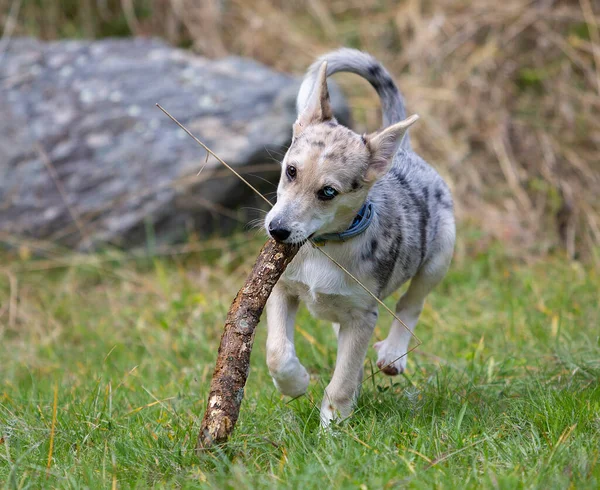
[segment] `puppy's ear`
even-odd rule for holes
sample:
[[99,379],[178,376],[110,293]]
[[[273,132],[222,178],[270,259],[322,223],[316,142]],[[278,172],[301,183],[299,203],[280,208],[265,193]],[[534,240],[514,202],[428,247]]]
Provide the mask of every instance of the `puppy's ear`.
[[303,128],[312,123],[325,121],[333,118],[333,113],[330,103],[329,94],[327,86],[327,63],[325,60],[320,66],[315,83],[306,105],[299,115],[293,128],[295,136],[299,135]]
[[394,156],[400,145],[403,137],[407,130],[420,117],[416,114],[408,118],[389,127],[365,137],[367,147],[370,153],[370,161],[365,176],[365,181],[370,182],[375,181],[387,173],[391,166]]

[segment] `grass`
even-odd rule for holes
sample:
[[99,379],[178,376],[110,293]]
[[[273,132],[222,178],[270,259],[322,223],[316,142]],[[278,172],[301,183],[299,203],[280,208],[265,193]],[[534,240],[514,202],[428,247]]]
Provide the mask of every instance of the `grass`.
[[[410,356],[407,376],[391,378],[372,373],[376,355],[371,348],[365,366],[367,379],[354,416],[327,434],[320,433],[317,407],[335,361],[335,341],[330,327],[301,311],[298,319],[297,342],[300,357],[311,373],[309,395],[289,402],[275,391],[264,363],[265,328],[258,329],[248,386],[234,437],[223,452],[196,456],[193,450],[226,310],[261,243],[240,234],[227,242],[216,240],[196,247],[198,251],[165,257],[141,257],[108,252],[92,257],[53,254],[49,260],[30,259],[26,248],[17,257],[4,256],[5,275],[0,281],[0,480],[6,488],[325,488],[598,488],[600,484],[600,340],[598,296],[599,272],[556,256],[530,264],[509,257],[496,243],[482,249],[476,235],[465,231],[453,267],[442,285],[431,295],[416,333],[424,343]],[[390,322],[383,313],[375,336],[381,338]]]

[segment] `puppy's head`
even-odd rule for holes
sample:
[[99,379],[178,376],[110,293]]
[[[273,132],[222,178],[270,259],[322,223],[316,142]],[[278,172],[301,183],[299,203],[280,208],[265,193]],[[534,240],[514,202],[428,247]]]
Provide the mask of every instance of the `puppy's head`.
[[269,234],[275,239],[282,242],[300,244],[314,235],[343,231],[350,225],[365,200],[372,185],[389,170],[394,156],[408,127],[418,119],[416,115],[374,134],[362,136],[337,123],[333,116],[326,83],[326,61],[320,68],[316,82],[306,107],[300,114],[293,128],[293,140],[282,162],[282,172],[277,192],[277,202],[265,218],[265,226]]

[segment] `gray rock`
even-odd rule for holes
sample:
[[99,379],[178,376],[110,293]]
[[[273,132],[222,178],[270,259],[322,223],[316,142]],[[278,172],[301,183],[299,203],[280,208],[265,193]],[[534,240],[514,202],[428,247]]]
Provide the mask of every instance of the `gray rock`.
[[[154,105],[158,102],[228,163],[243,172],[255,173],[271,182],[248,177],[261,191],[272,191],[278,174],[271,157],[280,158],[289,142],[295,114],[294,102],[300,80],[271,70],[251,60],[233,57],[212,61],[169,46],[160,41],[144,39],[44,42],[28,39],[14,39],[0,62],[0,234],[48,239],[72,247],[84,248],[109,243],[124,247],[139,246],[150,237],[160,242],[178,241],[191,231],[205,234],[231,227],[231,219],[247,220],[247,215],[237,212],[243,205],[264,207],[241,182],[229,175],[212,157],[200,175],[196,175],[205,162],[204,151]],[[339,90],[332,86],[333,105],[341,109],[338,118],[347,125],[350,116]]]

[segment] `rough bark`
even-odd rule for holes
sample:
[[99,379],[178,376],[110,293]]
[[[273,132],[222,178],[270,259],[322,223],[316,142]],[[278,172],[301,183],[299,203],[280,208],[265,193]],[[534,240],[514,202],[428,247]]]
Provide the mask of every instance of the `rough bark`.
[[246,381],[249,373],[250,358],[256,327],[270,293],[281,275],[298,250],[297,246],[282,244],[269,240],[263,247],[250,274],[234,300],[229,310],[219,348],[216,364],[211,383],[206,412],[202,421],[197,446],[199,450],[225,443],[233,430],[238,418]]

